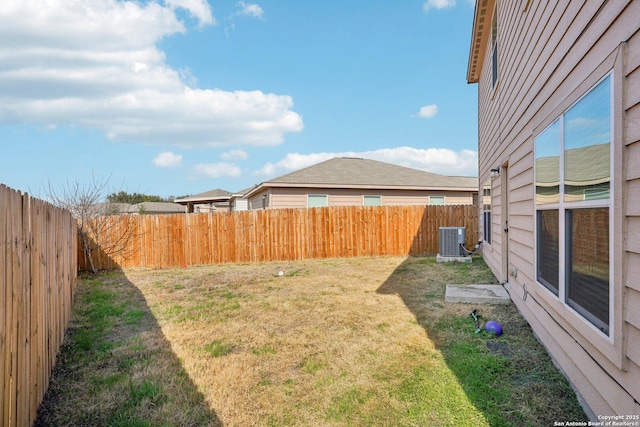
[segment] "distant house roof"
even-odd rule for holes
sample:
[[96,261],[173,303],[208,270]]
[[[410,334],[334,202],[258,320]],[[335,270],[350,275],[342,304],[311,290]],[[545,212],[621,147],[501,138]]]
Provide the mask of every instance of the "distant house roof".
[[126,203],[122,203],[100,202],[102,203],[97,203],[91,206],[87,209],[87,213],[91,216],[95,216],[116,215],[121,214],[130,213],[131,205]]
[[232,194],[235,197],[241,197],[243,196],[253,189],[258,186],[258,184],[254,184],[253,186],[246,188],[242,190],[237,191]]
[[427,190],[452,190],[473,191],[478,189],[478,178],[472,177],[446,176],[368,159],[344,157],[337,157],[303,169],[266,181],[250,190],[245,196],[249,197],[267,187],[361,188]]
[[167,202],[144,202],[129,206],[131,207],[129,211],[131,213],[141,213],[141,212],[150,214],[163,213],[184,213],[184,207],[179,204],[175,203]]
[[190,203],[202,203],[221,202],[228,201],[233,193],[220,189],[215,189],[209,191],[186,197],[174,200],[174,202],[183,205]]
[[169,202],[144,202],[136,204],[116,203],[107,202],[93,205],[90,210],[90,214],[93,216],[146,213],[151,214],[184,213],[184,207],[178,204]]
[[[609,159],[610,153],[610,144],[607,143],[571,149],[567,150],[565,154],[565,183],[569,185],[579,186],[599,184],[610,181]],[[549,156],[536,159],[536,186],[551,187],[559,185],[559,156]]]

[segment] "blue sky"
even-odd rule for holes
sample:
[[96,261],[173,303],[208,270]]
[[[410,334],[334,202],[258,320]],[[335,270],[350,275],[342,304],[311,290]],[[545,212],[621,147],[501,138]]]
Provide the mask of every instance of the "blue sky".
[[68,181],[89,182],[94,176],[109,180],[114,189],[162,196],[195,194],[217,188],[236,191],[335,156],[364,157],[447,175],[477,176],[477,86],[465,83],[473,14],[473,0],[362,0],[321,2],[290,0],[227,1],[223,0],[4,0],[0,7],[0,183],[41,196],[49,182],[56,187]]

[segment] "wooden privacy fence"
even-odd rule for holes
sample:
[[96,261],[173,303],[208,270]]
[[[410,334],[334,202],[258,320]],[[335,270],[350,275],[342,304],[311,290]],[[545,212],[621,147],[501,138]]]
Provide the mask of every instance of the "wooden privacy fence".
[[0,185],[0,243],[0,317],[0,426],[28,426],[33,423],[39,405],[46,391],[58,351],[61,345],[70,317],[77,274],[77,233],[76,222],[69,212],[55,207],[45,202]]
[[[472,247],[478,239],[478,208],[470,205],[454,206],[329,207],[325,208],[262,210],[224,213],[198,213],[190,214],[115,216],[111,219],[115,223],[107,230],[114,235],[99,237],[108,241],[122,238],[116,234],[126,229],[132,235],[122,253],[109,254],[93,252],[96,269],[110,269],[119,267],[171,267],[231,262],[249,262],[389,255],[426,255],[438,253],[439,226],[466,226],[467,247]],[[89,265],[85,255],[79,251],[79,269],[88,269]]]

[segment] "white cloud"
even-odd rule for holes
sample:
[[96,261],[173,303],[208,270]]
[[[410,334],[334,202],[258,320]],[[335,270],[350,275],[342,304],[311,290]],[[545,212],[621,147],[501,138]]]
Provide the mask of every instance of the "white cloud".
[[421,107],[420,109],[416,116],[422,118],[431,118],[435,116],[438,112],[438,108],[436,104],[431,104]]
[[155,166],[159,167],[168,168],[176,168],[182,166],[182,162],[183,156],[178,154],[174,154],[174,153],[170,151],[160,153],[154,158],[152,162]]
[[244,160],[248,158],[248,155],[246,151],[239,149],[235,149],[225,152],[221,153],[220,156],[223,160]]
[[476,151],[470,150],[455,151],[447,148],[433,148],[421,149],[403,146],[399,147],[360,152],[343,152],[327,153],[329,152],[307,154],[289,153],[281,160],[275,163],[268,163],[252,174],[268,179],[319,163],[334,157],[355,157],[366,158],[385,162],[444,175],[477,176],[478,155]]
[[231,177],[235,177],[240,176],[242,172],[240,168],[236,165],[232,163],[220,162],[221,163],[196,164],[193,169],[195,173],[195,179],[210,178]]
[[177,18],[175,8],[183,8],[198,19],[202,26],[215,22],[206,0],[166,0],[165,4],[112,0],[25,0],[0,3],[0,124],[32,123],[47,127],[70,125],[99,130],[113,140],[153,144],[169,144],[178,146],[253,145],[276,145],[283,141],[285,133],[300,131],[303,127],[302,118],[292,110],[293,104],[291,97],[254,91],[230,91],[193,87],[198,83],[187,70],[174,70],[165,63],[165,54],[156,47],[157,42],[173,34],[186,32],[185,25]]
[[240,1],[236,4],[242,9],[236,14],[246,16],[262,19],[264,16],[264,11],[260,5],[256,4],[248,4],[243,1]]
[[181,8],[186,10],[199,21],[200,26],[209,25],[215,25],[216,22],[209,5],[206,0],[164,0],[167,5],[174,8]]
[[436,9],[441,9],[454,7],[456,5],[456,1],[454,0],[427,0],[423,5],[423,11],[426,12],[433,8]]

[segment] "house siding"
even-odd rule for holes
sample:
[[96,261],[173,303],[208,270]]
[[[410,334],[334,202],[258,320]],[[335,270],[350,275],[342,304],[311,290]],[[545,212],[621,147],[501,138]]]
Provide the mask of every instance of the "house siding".
[[405,205],[428,205],[430,196],[445,197],[445,205],[471,204],[477,199],[473,196],[477,193],[470,191],[464,192],[448,191],[400,190],[386,189],[382,190],[372,189],[346,189],[324,188],[285,188],[273,187],[266,191],[260,192],[249,199],[250,209],[262,209],[262,194],[268,194],[269,201],[268,207],[273,209],[292,208],[307,208],[307,198],[308,194],[328,195],[328,206],[362,206],[364,202],[364,196],[381,196],[381,202],[383,206]]
[[233,206],[232,211],[244,211],[248,210],[248,201],[247,199],[238,197],[233,199]]
[[[266,190],[259,192],[248,199],[248,210],[256,210],[265,208],[269,208],[270,200],[270,190],[266,188]],[[263,206],[263,196],[265,197]]]
[[[502,282],[507,282],[512,299],[589,408],[591,415],[640,414],[640,250],[640,60],[639,1],[587,1],[535,2],[498,1],[498,83],[493,88],[491,71],[491,46],[486,46],[478,85],[479,182],[492,181],[492,243],[484,245],[483,254],[488,265]],[[614,246],[610,249],[614,260],[613,343],[599,334],[577,315],[535,281],[534,138],[612,68],[614,79],[614,171],[621,176],[614,176]],[[501,166],[500,176],[490,178],[489,169]],[[508,275],[514,268],[517,273],[515,277]],[[503,233],[508,220],[509,233]]]

